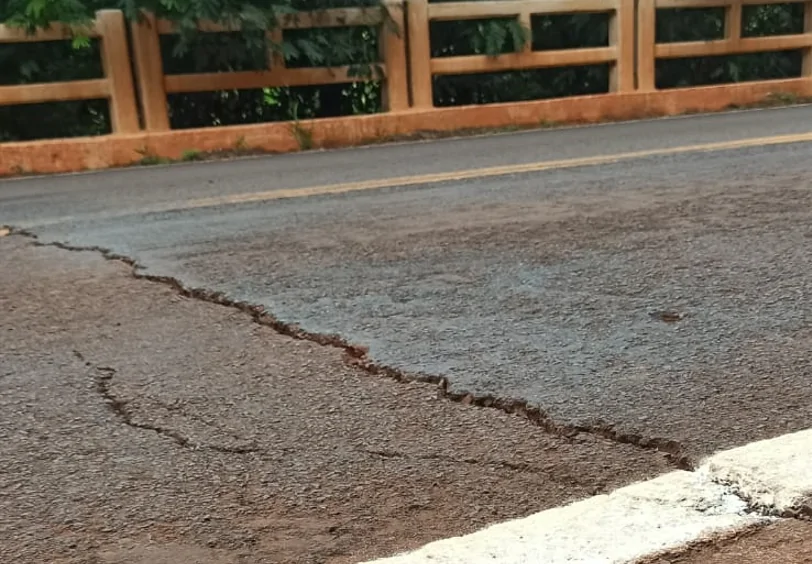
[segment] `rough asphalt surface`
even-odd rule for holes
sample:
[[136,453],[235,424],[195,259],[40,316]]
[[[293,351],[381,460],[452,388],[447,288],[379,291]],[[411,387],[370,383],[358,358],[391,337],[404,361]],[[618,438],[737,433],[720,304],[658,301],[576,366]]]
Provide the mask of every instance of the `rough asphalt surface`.
[[374,361],[407,372],[448,377],[452,391],[521,399],[540,406],[557,423],[595,429],[610,426],[628,440],[659,438],[677,441],[692,457],[812,425],[809,316],[811,195],[809,181],[812,144],[801,144],[641,159],[615,164],[414,187],[160,213],[143,213],[144,206],[220,194],[249,192],[539,160],[567,158],[807,131],[812,107],[797,108],[532,133],[148,170],[133,170],[0,183],[0,223],[27,227],[46,241],[105,248],[137,260],[150,274],[172,276],[186,285],[224,292],[233,298],[266,306],[276,317],[312,332],[335,334],[369,349]]
[[[126,211],[138,214],[145,208],[189,199],[406,176],[606,155],[738,140],[748,138],[807,133],[812,115],[812,105],[783,109],[711,115],[506,134],[397,145],[386,145],[326,152],[290,154],[238,161],[182,164],[169,167],[137,168],[95,173],[0,182],[0,220],[13,220],[18,226],[37,225],[63,218],[95,218],[103,214]],[[492,190],[504,190],[512,187],[508,178],[493,178],[487,181]]]
[[96,254],[35,246],[29,237],[0,237],[0,457],[0,562],[20,564],[265,564],[347,563],[381,556],[604,491],[666,471],[663,455],[584,434],[569,438],[546,434],[523,418],[439,399],[436,387],[373,376],[344,362],[341,349],[285,337],[235,309],[184,297],[167,285],[133,278],[131,267]]
[[812,522],[791,520],[745,532],[740,535],[712,544],[706,543],[678,554],[660,557],[639,564],[762,564],[766,563],[787,564],[807,564],[812,562]]

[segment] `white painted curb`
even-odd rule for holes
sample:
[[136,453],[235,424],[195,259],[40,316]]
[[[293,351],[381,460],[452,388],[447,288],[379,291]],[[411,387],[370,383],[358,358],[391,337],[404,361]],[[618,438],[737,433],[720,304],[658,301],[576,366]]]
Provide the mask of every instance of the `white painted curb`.
[[793,515],[801,511],[812,512],[812,429],[768,440],[760,441],[714,455],[705,462],[702,469],[714,482],[730,485],[737,494],[760,512],[781,516]]
[[711,457],[695,472],[676,471],[602,495],[519,519],[494,525],[469,535],[437,541],[413,552],[373,561],[366,564],[616,564],[632,562],[646,556],[678,549],[693,542],[772,521],[772,514],[792,513],[812,500],[812,429],[722,452]]

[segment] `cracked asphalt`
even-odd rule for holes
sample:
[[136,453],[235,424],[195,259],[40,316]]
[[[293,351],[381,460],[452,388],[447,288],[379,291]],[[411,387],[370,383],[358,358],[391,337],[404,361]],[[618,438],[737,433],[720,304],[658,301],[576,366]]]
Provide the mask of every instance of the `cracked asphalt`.
[[520,399],[538,407],[556,423],[590,429],[608,429],[625,439],[677,444],[695,460],[716,450],[809,427],[812,420],[809,361],[810,219],[809,165],[812,145],[803,143],[637,159],[612,164],[382,190],[151,213],[148,205],[211,195],[245,193],[328,182],[332,170],[336,182],[502,163],[607,153],[805,131],[812,112],[806,107],[319,153],[0,183],[0,222],[27,228],[45,241],[104,248],[136,260],[149,274],[173,277],[188,286],[221,292],[235,299],[264,306],[279,319],[314,333],[333,334],[369,349],[373,361],[405,372],[447,377],[452,392]]
[[439,399],[436,386],[373,376],[346,362],[340,349],[283,336],[235,309],[184,297],[166,285],[133,278],[131,267],[90,252],[74,252],[35,245],[31,239],[14,235],[0,238],[0,310],[0,512],[0,561],[22,564],[128,564],[347,563],[388,554],[594,494],[663,472],[669,467],[664,455],[584,434],[568,438],[543,433],[525,418]]
[[[119,503],[96,501],[117,520],[112,532],[91,548],[112,562],[132,561],[109,547],[158,538],[157,546],[202,551],[210,561],[246,561],[335,562],[395,550],[588,495],[666,469],[666,457],[642,447],[668,443],[695,461],[711,452],[812,426],[809,303],[812,144],[801,143],[630,160],[612,164],[353,193],[183,209],[183,202],[207,197],[660,148],[809,131],[812,106],[794,108],[201,164],[0,182],[0,223],[27,229],[43,242],[105,249],[138,262],[140,272],[262,306],[283,323],[369,348],[370,361],[406,374],[447,378],[450,394],[525,400],[555,425],[584,430],[571,440],[518,417],[438,399],[435,385],[400,384],[347,363],[340,350],[282,336],[238,311],[183,297],[164,285],[128,278],[129,268],[95,254],[37,247],[17,236],[2,238],[2,297],[17,307],[3,334],[3,385],[16,390],[2,397],[16,407],[4,410],[35,430],[0,431],[19,438],[5,443],[24,459],[19,476],[44,475],[43,492],[14,538],[43,538],[55,521],[42,525],[66,476],[77,476],[76,505],[84,508],[93,495],[133,494]],[[85,460],[55,451],[40,461],[19,437],[60,435],[72,427]],[[159,486],[140,530],[126,525],[144,501],[125,478],[133,473]],[[280,519],[257,529],[211,517],[227,498],[229,520],[274,508]],[[72,562],[63,550],[88,535],[72,532],[47,554]],[[49,478],[51,459],[75,465]],[[36,542],[14,544],[22,562]],[[340,446],[323,450],[312,443],[328,436]],[[178,206],[176,211],[149,212],[154,204]],[[314,494],[303,485],[313,482],[328,493]],[[25,332],[31,318],[46,328]],[[39,439],[46,454],[57,443]],[[402,526],[414,517],[421,526]]]

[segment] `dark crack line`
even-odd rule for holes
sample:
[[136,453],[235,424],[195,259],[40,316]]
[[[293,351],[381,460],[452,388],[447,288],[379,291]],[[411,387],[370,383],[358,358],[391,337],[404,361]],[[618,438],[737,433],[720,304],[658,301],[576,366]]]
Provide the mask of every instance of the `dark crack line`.
[[497,467],[520,472],[541,473],[542,471],[531,466],[525,463],[515,463],[507,461],[482,459],[472,457],[460,458],[436,453],[423,455],[411,455],[394,451],[378,449],[360,449],[358,452],[386,459],[416,460],[425,461],[441,461],[471,465],[479,465]]
[[591,481],[586,483],[576,477],[564,472],[559,468],[546,469],[536,467],[524,462],[513,462],[502,460],[495,460],[482,458],[466,457],[461,458],[437,453],[422,455],[412,455],[390,450],[374,449],[360,449],[359,452],[384,459],[395,459],[409,461],[439,461],[476,466],[483,466],[517,472],[549,477],[551,481],[584,487],[589,487],[593,489],[592,495],[598,495],[604,491],[604,486],[595,484]]
[[[175,412],[184,418],[197,422],[211,429],[227,433],[233,440],[241,442],[251,442],[231,431],[222,429],[210,421],[196,414],[189,412],[180,405],[174,404],[169,404],[158,399],[152,398],[153,402],[162,408],[170,412]],[[244,448],[246,452],[260,452],[261,448],[252,446],[247,447],[228,447],[235,450]]]
[[346,362],[372,375],[385,376],[401,383],[419,382],[437,385],[439,397],[454,402],[478,407],[496,409],[508,414],[514,414],[526,419],[549,434],[571,439],[580,434],[591,435],[621,444],[626,444],[645,450],[661,452],[675,469],[694,470],[696,465],[680,442],[662,437],[648,437],[638,433],[619,430],[615,425],[600,421],[585,425],[576,425],[557,422],[540,407],[532,405],[526,400],[450,391],[449,382],[445,377],[429,374],[411,373],[375,362],[368,355],[367,347],[351,344],[338,335],[315,333],[304,330],[297,324],[284,323],[265,310],[263,306],[233,299],[221,292],[187,286],[174,277],[150,275],[142,271],[146,268],[133,259],[98,246],[77,246],[59,242],[42,243],[36,234],[28,230],[9,227],[11,233],[31,238],[35,246],[52,247],[74,252],[97,252],[107,260],[123,262],[132,268],[131,274],[134,278],[163,284],[170,287],[183,296],[239,310],[246,313],[257,323],[271,328],[283,335],[296,339],[310,341],[323,346],[335,347],[344,350]]
[[228,454],[248,454],[260,452],[259,447],[228,447],[216,445],[198,444],[194,443],[187,437],[175,430],[157,425],[135,421],[132,413],[128,407],[128,401],[118,398],[111,389],[111,382],[117,371],[112,367],[97,365],[87,360],[80,351],[73,350],[74,356],[95,372],[94,379],[95,391],[103,400],[109,411],[120,421],[127,426],[137,429],[150,431],[170,439],[183,448],[196,451],[210,451]]

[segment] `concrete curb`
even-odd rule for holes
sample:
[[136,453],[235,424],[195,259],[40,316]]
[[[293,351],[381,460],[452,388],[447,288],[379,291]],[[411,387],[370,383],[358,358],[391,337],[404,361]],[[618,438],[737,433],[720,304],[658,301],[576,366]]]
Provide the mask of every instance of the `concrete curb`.
[[[300,121],[295,128],[307,130],[314,148],[349,147],[395,139],[426,132],[439,133],[494,129],[509,127],[539,127],[543,124],[583,124],[678,115],[688,112],[713,112],[735,105],[746,105],[760,102],[777,93],[806,97],[812,95],[812,78],[796,78],[762,82],[742,83],[648,92],[613,93],[509,103],[450,107]],[[239,147],[258,152],[290,152],[302,149],[289,121],[269,123],[64,139],[0,143],[0,175],[43,174],[75,172],[133,165],[148,157],[176,160],[189,150],[205,152],[234,151]]]
[[495,525],[469,535],[437,541],[413,552],[373,561],[366,564],[555,564],[564,563],[615,564],[632,562],[668,551],[674,551],[693,543],[774,521],[779,516],[805,515],[812,506],[812,433],[812,429],[758,442],[710,456],[696,472],[676,471],[602,495],[519,519]]

